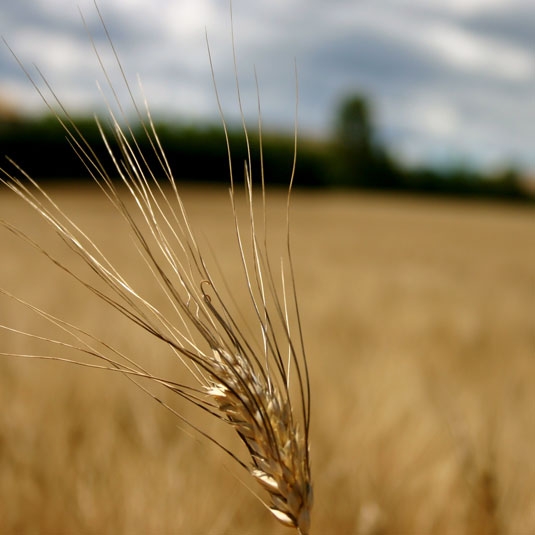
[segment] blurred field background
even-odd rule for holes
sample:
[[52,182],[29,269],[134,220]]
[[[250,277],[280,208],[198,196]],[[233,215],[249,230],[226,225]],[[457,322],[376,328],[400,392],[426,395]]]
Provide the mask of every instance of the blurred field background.
[[[293,199],[292,222],[297,282],[313,387],[312,469],[315,485],[314,534],[535,534],[535,388],[535,212],[531,206],[358,193],[296,192]],[[178,420],[120,376],[52,362],[26,361],[2,357],[0,367],[0,533],[199,534],[243,534],[286,533],[240,481],[258,490],[222,453],[184,430]],[[154,365],[164,374],[179,374],[177,363],[158,353],[158,347],[84,292],[35,252],[4,230],[0,234],[0,286],[122,348],[132,358]],[[51,188],[56,199],[126,272],[136,275],[135,255],[117,215],[93,189],[83,185],[74,190]],[[233,270],[238,271],[226,190],[188,187],[182,192],[191,217],[233,282]],[[54,251],[57,245],[40,220],[4,190],[0,190],[0,217],[31,231],[38,241]],[[0,323],[45,335],[48,329],[30,311],[1,296]],[[0,351],[43,352],[37,341],[0,331]],[[276,234],[284,225],[283,194],[277,192],[269,223]],[[141,290],[151,295],[151,280],[140,278]]]

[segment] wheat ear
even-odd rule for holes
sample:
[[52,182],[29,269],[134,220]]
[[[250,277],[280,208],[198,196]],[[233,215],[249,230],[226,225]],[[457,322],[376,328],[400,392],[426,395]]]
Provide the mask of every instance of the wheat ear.
[[[158,166],[149,165],[149,155],[143,154],[111,78],[92,38],[91,42],[112,96],[108,102],[110,130],[96,119],[110,162],[102,162],[39,70],[44,90],[21,65],[45,103],[64,128],[69,142],[90,176],[128,224],[140,259],[150,269],[155,285],[170,307],[164,311],[137,292],[94,242],[32,177],[10,159],[15,171],[2,170],[0,181],[28,204],[65,244],[73,258],[80,257],[98,278],[95,282],[39,245],[26,233],[3,219],[1,225],[47,257],[53,264],[141,329],[147,331],[191,371],[192,384],[181,384],[155,375],[99,337],[0,289],[2,294],[21,303],[70,337],[69,343],[56,338],[45,338],[2,324],[0,328],[48,342],[51,348],[61,346],[86,358],[65,358],[52,355],[1,353],[9,356],[57,360],[121,373],[186,423],[226,452],[247,471],[268,493],[267,505],[277,520],[303,534],[309,533],[312,492],[309,451],[310,417],[310,390],[290,252],[289,206],[295,163],[294,159],[287,200],[287,229],[285,255],[275,264],[270,260],[266,230],[266,194],[262,169],[260,215],[254,202],[251,151],[242,111],[243,129],[248,149],[245,171],[246,218],[239,218],[237,191],[234,184],[229,138],[216,91],[227,142],[230,171],[230,195],[239,257],[256,326],[256,336],[240,327],[238,314],[210,268],[192,229],[178,188],[157,135],[146,100],[142,109],[137,103],[100,12],[95,5],[143,135],[148,139]],[[245,457],[227,447],[152,391],[157,384],[232,427],[246,446]],[[261,121],[259,112],[259,133],[261,141]],[[158,179],[163,176],[167,187]]]

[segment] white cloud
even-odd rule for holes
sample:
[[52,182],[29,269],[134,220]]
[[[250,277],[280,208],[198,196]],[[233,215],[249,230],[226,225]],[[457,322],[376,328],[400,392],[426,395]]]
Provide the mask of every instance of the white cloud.
[[439,138],[448,137],[454,135],[460,131],[460,122],[457,110],[449,102],[419,97],[413,102],[409,110],[412,120],[407,117],[408,122],[417,124],[421,130],[428,132],[432,137]]
[[513,8],[517,6],[527,5],[530,0],[450,0],[446,1],[442,0],[391,0],[392,4],[400,7],[418,9],[432,10],[438,13],[444,13],[462,16],[473,16],[492,11],[499,11]]
[[500,77],[522,80],[527,80],[535,76],[535,57],[527,52],[504,42],[476,36],[467,31],[448,24],[435,23],[422,29],[419,39],[422,45],[426,45],[438,56],[453,66],[474,73],[479,72]]

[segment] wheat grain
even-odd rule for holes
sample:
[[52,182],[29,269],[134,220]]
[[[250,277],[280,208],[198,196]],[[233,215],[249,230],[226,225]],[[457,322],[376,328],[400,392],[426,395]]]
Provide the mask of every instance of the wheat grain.
[[[166,309],[143,297],[84,230],[77,225],[41,186],[10,159],[15,171],[2,170],[0,181],[38,213],[69,250],[72,257],[80,257],[96,276],[96,281],[41,246],[26,233],[3,219],[1,225],[47,257],[52,263],[122,315],[161,342],[191,372],[192,384],[183,384],[157,376],[104,340],[1,289],[3,295],[18,301],[68,335],[71,341],[43,337],[2,324],[0,328],[46,341],[53,348],[60,346],[90,359],[67,358],[50,355],[0,353],[20,357],[57,360],[121,373],[243,466],[269,495],[269,508],[277,520],[303,534],[309,533],[312,492],[309,453],[310,405],[309,381],[295,290],[288,223],[284,256],[275,264],[270,259],[266,228],[266,197],[263,170],[261,174],[261,214],[257,215],[248,134],[242,117],[249,158],[245,165],[246,219],[240,218],[231,160],[231,150],[223,113],[218,99],[226,137],[230,171],[230,198],[240,261],[256,327],[256,337],[240,326],[239,316],[204,255],[189,220],[176,183],[162,147],[145,100],[143,112],[136,101],[102,17],[96,6],[122,79],[128,91],[136,117],[160,167],[154,168],[142,150],[94,41],[90,40],[113,98],[107,102],[112,133],[97,118],[97,124],[112,166],[100,160],[42,74],[38,72],[49,97],[21,64],[32,83],[65,130],[68,140],[89,174],[128,225],[136,243],[138,260],[148,267],[159,292],[165,297]],[[247,449],[246,458],[226,446],[156,394],[152,387],[158,384],[233,428]],[[293,170],[288,191],[288,211],[293,177]],[[259,132],[261,141],[261,121],[259,112]],[[158,179],[165,176],[166,186]]]

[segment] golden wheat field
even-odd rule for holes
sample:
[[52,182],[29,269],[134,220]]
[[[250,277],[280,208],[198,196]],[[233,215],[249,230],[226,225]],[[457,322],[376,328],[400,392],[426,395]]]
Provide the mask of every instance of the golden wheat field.
[[[312,382],[312,467],[315,492],[311,532],[318,534],[535,534],[535,211],[528,207],[392,196],[296,191],[292,203],[292,239],[298,291]],[[222,452],[185,429],[171,414],[120,375],[61,363],[1,357],[0,370],[0,534],[244,534],[287,533],[255,497],[256,487]],[[147,362],[163,376],[181,374],[180,366],[146,336],[67,278],[58,268],[3,229],[0,233],[0,287],[76,324],[117,346],[137,361]],[[93,188],[51,189],[54,197],[136,283],[148,297],[152,293],[151,279],[140,275],[130,240],[117,214]],[[238,305],[244,290],[238,287],[239,271],[226,189],[186,187],[181,193],[201,241],[225,271]],[[0,217],[25,228],[50,251],[62,251],[40,219],[5,190],[0,191]],[[0,323],[45,336],[49,327],[28,309],[1,295]],[[55,348],[0,330],[0,351],[70,355],[66,348]],[[284,195],[275,191],[269,223],[275,234],[284,227]]]

